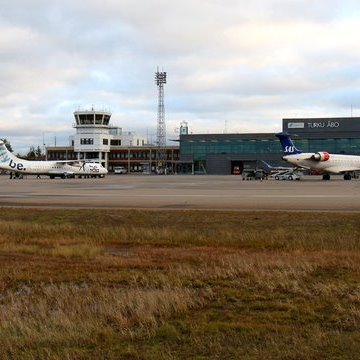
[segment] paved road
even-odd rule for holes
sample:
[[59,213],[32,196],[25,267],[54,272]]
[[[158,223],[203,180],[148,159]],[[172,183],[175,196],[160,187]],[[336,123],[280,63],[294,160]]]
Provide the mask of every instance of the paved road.
[[323,181],[318,177],[309,177],[299,181],[242,181],[240,176],[186,176],[182,175],[168,176],[134,175],[112,175],[102,179],[59,179],[51,180],[47,178],[37,179],[31,176],[21,180],[11,180],[5,176],[0,176],[0,206],[72,207],[87,208],[97,207],[105,208],[193,209],[246,210],[268,210],[339,211],[360,211],[360,180],[345,181],[340,177],[334,178],[330,181]]

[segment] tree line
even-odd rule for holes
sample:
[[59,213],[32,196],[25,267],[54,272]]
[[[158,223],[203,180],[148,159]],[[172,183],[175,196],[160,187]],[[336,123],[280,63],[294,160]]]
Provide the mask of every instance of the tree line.
[[[45,155],[42,150],[40,146],[31,146],[28,152],[24,155],[16,154],[16,156],[27,160],[43,160],[45,159]],[[11,152],[13,152],[13,149],[10,142],[5,138],[6,139],[1,139],[4,143],[7,149]]]

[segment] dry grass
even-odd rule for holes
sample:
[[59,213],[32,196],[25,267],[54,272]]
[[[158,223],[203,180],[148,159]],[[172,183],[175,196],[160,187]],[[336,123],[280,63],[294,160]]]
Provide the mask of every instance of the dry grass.
[[168,212],[124,211],[59,211],[2,209],[0,221],[0,358],[23,359],[76,359],[80,358],[133,359],[233,359],[341,359],[356,358],[360,350],[360,214],[254,213],[178,211]]
[[97,345],[99,334],[116,331],[118,336],[131,340],[139,333],[150,335],[154,328],[173,316],[179,316],[184,313],[202,306],[204,302],[210,298],[211,293],[203,294],[191,289],[170,288],[156,289],[104,289],[101,285],[89,287],[85,285],[57,285],[51,284],[34,288],[24,285],[15,292],[9,292],[3,297],[0,312],[0,340],[1,348],[6,351],[7,356],[13,357],[22,352],[22,348],[33,347],[42,344],[55,349],[60,346],[66,348],[78,344]]

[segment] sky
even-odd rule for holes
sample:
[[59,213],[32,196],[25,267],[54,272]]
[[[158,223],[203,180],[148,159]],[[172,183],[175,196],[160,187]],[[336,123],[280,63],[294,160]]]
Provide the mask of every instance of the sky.
[[112,112],[111,124],[156,141],[158,89],[154,81],[154,73],[159,69],[168,73],[165,88],[165,119],[168,139],[177,139],[180,122],[187,121],[190,133],[247,133],[280,131],[283,118],[339,116],[360,116],[360,48],[358,36],[360,32],[360,1],[350,0],[184,0],[179,1],[159,0],[0,0],[0,137],[8,139],[16,152],[25,152],[30,146],[55,145],[68,145],[68,136],[75,134],[73,112],[78,109],[106,109]]

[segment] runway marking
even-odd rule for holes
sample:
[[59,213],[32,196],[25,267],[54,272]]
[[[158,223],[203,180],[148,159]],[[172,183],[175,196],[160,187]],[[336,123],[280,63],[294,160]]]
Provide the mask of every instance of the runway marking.
[[350,198],[359,197],[359,195],[340,195],[324,194],[308,195],[310,194],[302,195],[283,195],[285,194],[281,195],[282,194],[276,195],[264,194],[262,195],[249,195],[249,197],[266,198],[341,198],[348,197]]
[[173,198],[177,197],[192,198],[190,197],[197,198],[359,198],[360,195],[349,195],[345,194],[341,195],[331,194],[318,194],[314,195],[306,194],[303,195],[299,194],[249,194],[246,195],[242,194],[139,194],[98,194],[94,193],[86,194],[70,194],[48,193],[37,193],[31,194],[0,194],[0,198],[9,198],[14,197],[18,198],[20,197],[25,198],[37,196],[44,197],[90,197],[133,198]]

